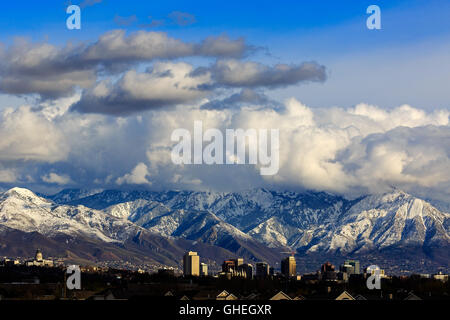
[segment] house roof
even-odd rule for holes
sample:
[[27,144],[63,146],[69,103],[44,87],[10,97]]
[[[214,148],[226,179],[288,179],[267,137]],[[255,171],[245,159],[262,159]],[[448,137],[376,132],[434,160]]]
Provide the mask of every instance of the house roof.
[[412,292],[410,292],[406,298],[403,300],[422,300],[421,298],[416,295]]
[[342,293],[335,298],[335,300],[355,300],[355,299],[351,294],[346,291],[343,291]]
[[279,291],[278,293],[273,296],[273,297],[269,299],[272,300],[292,300],[292,298],[288,295],[283,292],[284,291]]

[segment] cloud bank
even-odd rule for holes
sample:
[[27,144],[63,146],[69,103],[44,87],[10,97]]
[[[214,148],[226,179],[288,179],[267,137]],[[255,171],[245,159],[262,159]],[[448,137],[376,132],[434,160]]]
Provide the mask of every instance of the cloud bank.
[[[244,38],[232,39],[225,35],[207,37],[197,42],[188,42],[174,38],[163,32],[140,31],[127,33],[123,30],[112,30],[102,35],[95,41],[88,43],[74,44],[58,47],[48,43],[32,43],[24,39],[16,39],[14,44],[0,50],[0,93],[22,96],[33,96],[45,101],[50,101],[82,92],[82,98],[71,110],[83,113],[97,113],[115,115],[126,115],[138,112],[196,102],[203,98],[220,95],[224,90],[265,88],[271,89],[313,81],[322,82],[326,80],[326,68],[314,62],[305,62],[298,65],[279,64],[271,66],[243,59],[256,52],[258,48],[247,43]],[[216,61],[207,65],[194,65],[178,60],[192,57]],[[189,17],[179,11],[174,17],[183,21]],[[127,24],[129,19],[117,16],[117,23]]]
[[139,31],[128,34],[123,30],[112,30],[100,36],[98,40],[91,43],[69,44],[63,47],[58,47],[48,43],[31,43],[24,39],[17,39],[13,45],[0,50],[0,92],[10,94],[36,94],[44,98],[54,98],[71,95],[76,88],[86,89],[92,87],[99,78],[105,71],[109,73],[120,73],[129,69],[139,63],[152,62],[158,59],[167,60],[189,57],[231,58],[242,57],[254,50],[253,46],[247,44],[243,38],[233,40],[225,36],[209,37],[197,43],[186,42],[170,37],[165,32],[155,32]]
[[[56,115],[48,112],[49,106],[38,109],[23,107],[16,110],[4,110],[0,117],[0,131],[3,138],[0,144],[0,179],[2,183],[19,184],[32,182],[40,186],[48,185],[115,188],[119,187],[165,189],[233,190],[260,187],[287,189],[314,189],[354,196],[371,192],[383,192],[395,187],[443,200],[450,197],[450,130],[448,110],[427,112],[405,105],[389,110],[361,103],[353,108],[312,109],[293,99],[288,99],[282,108],[276,109],[262,105],[251,105],[233,109],[201,109],[202,103],[149,112],[142,115],[116,118],[104,115],[89,114],[81,115],[67,111]],[[203,127],[224,130],[228,128],[280,129],[280,169],[277,175],[261,177],[257,166],[247,165],[175,165],[171,162],[170,153],[175,143],[169,140],[173,130],[179,128],[192,129],[195,120],[203,120]]]

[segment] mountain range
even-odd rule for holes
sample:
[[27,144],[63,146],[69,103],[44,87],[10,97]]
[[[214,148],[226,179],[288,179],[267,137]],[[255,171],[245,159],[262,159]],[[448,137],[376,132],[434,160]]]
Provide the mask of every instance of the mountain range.
[[69,260],[84,263],[116,260],[164,265],[180,266],[183,252],[187,250],[196,250],[210,265],[217,267],[223,259],[240,256],[252,262],[264,260],[275,266],[288,251],[295,250],[300,271],[313,271],[314,264],[324,259],[335,261],[347,257],[363,259],[384,264],[387,270],[395,266],[405,269],[425,270],[438,268],[449,269],[450,228],[450,214],[438,210],[428,202],[398,190],[379,195],[370,195],[352,200],[324,192],[286,192],[258,189],[241,192],[147,191],[89,190],[69,189],[50,196],[34,193],[28,189],[13,188],[0,194],[0,255],[31,256],[37,246],[54,256],[62,256]]

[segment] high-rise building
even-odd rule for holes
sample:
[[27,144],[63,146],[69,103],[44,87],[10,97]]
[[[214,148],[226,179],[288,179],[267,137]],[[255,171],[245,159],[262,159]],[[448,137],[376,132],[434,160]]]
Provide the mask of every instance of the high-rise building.
[[269,265],[265,262],[259,262],[257,263],[256,264],[256,275],[254,275],[258,278],[265,278],[269,276],[269,269],[270,269]]
[[223,276],[228,275],[226,276],[230,278],[233,277],[240,277],[250,279],[253,277],[253,267],[251,264],[245,263],[243,258],[236,258],[238,259],[233,259],[225,260],[222,264],[222,271],[221,273]]
[[281,261],[281,272],[284,276],[289,278],[292,277],[296,277],[297,274],[296,269],[296,261],[294,256],[291,256],[287,257]]
[[197,254],[197,252],[188,251],[183,257],[183,271],[185,276],[199,276],[200,274],[200,258]]
[[252,279],[253,277],[253,266],[250,264],[246,263],[239,265],[239,269],[241,269],[245,275],[245,278],[248,279]]
[[322,273],[329,272],[334,272],[335,270],[335,266],[330,263],[331,262],[328,262],[324,263],[321,267],[321,271]]
[[222,272],[232,272],[236,271],[236,261],[233,259],[229,259],[231,260],[225,260],[222,265]]
[[333,266],[330,262],[326,262],[321,266],[321,270],[320,275],[322,280],[333,281],[337,280],[337,276],[334,265]]
[[244,264],[244,259],[242,258],[236,258],[238,259],[233,259],[225,260],[222,265],[222,272],[232,272],[232,271],[236,272],[240,270],[242,265]]
[[360,274],[360,262],[357,260],[345,260],[344,265],[345,266],[351,266],[353,267],[353,271],[350,273],[348,274]]
[[348,275],[354,274],[355,273],[354,266],[348,264],[344,264],[340,266],[340,272],[342,273],[346,273]]
[[200,275],[203,276],[207,276],[208,274],[208,265],[205,263],[200,263]]

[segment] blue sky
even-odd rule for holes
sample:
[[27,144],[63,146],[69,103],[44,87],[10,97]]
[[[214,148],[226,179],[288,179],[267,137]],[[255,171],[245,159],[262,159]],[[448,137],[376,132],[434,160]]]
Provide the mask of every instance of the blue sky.
[[[165,26],[157,29],[176,33],[181,31],[194,37],[213,32],[225,32],[249,35],[257,41],[271,36],[294,37],[300,34],[309,34],[350,24],[356,26],[347,34],[336,35],[338,39],[347,38],[356,44],[368,35],[365,29],[366,8],[372,4],[378,4],[382,10],[383,18],[384,36],[382,40],[406,42],[420,38],[448,34],[450,23],[447,18],[450,6],[448,1],[405,0],[401,1],[333,1],[227,1],[226,3],[210,1],[171,1],[159,2],[131,0],[125,1],[104,0],[90,6],[83,7],[83,28],[74,35],[65,29],[65,11],[68,1],[51,0],[47,1],[3,2],[0,16],[1,38],[6,39],[19,35],[37,38],[44,36],[62,40],[69,38],[89,39],[106,30],[117,27],[114,21],[116,15],[124,17],[135,15],[141,24],[148,22],[150,16],[154,19],[164,19],[170,12],[179,11],[191,13],[196,17],[197,22],[188,28],[181,28],[177,26]],[[75,4],[82,4],[83,1],[71,1]],[[137,25],[128,27],[134,29]]]
[[[292,95],[313,106],[350,106],[360,102],[367,102],[390,108],[405,102],[426,109],[448,107],[447,86],[443,83],[449,79],[450,60],[448,43],[450,39],[450,1],[286,1],[230,1],[224,2],[204,1],[122,1],[104,0],[82,8],[82,30],[67,30],[65,26],[67,1],[14,2],[2,3],[0,14],[0,41],[8,45],[17,37],[24,37],[37,41],[48,41],[54,44],[64,44],[68,42],[93,41],[106,31],[119,28],[134,31],[151,22],[150,18],[157,20],[167,19],[168,14],[176,10],[194,15],[197,22],[187,26],[179,26],[167,22],[162,26],[145,29],[166,32],[171,36],[188,40],[200,39],[210,35],[226,34],[232,37],[245,37],[249,43],[268,49],[256,55],[258,60],[268,63],[295,63],[306,60],[314,60],[328,67],[329,79],[325,84],[314,84],[309,87],[301,85],[271,92],[271,96],[282,99]],[[367,18],[366,9],[371,4],[380,5],[382,15],[382,30],[368,30],[364,24]],[[136,20],[128,25],[119,25],[114,21],[117,16],[126,18],[135,15]],[[17,104],[17,100],[11,97],[3,97],[3,101]],[[71,1],[81,5],[83,1]],[[415,76],[410,74],[413,67]]]
[[[229,1],[225,3],[210,1],[173,1],[157,2],[132,0],[124,1],[104,0],[90,6],[83,7],[83,28],[74,35],[65,29],[65,11],[68,1],[49,0],[47,1],[3,2],[0,15],[1,38],[6,39],[19,35],[37,37],[48,36],[57,39],[63,39],[70,37],[85,39],[91,38],[106,30],[117,27],[113,20],[116,15],[124,17],[136,15],[140,23],[147,23],[150,15],[153,19],[164,19],[170,12],[179,11],[191,13],[196,17],[197,22],[188,28],[181,28],[177,26],[165,26],[157,29],[176,33],[183,31],[195,36],[213,32],[244,33],[259,40],[272,36],[293,37],[297,34],[308,34],[350,24],[355,25],[348,34],[342,35],[356,43],[368,35],[365,29],[366,8],[373,3],[379,5],[383,14],[384,40],[391,40],[403,42],[415,41],[419,38],[448,34],[450,23],[447,18],[450,6],[449,1],[424,0],[382,1],[282,1]],[[84,1],[71,1],[75,4],[80,4]],[[128,28],[135,29],[136,25]]]

